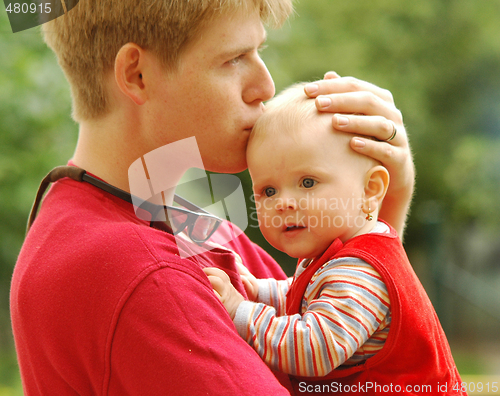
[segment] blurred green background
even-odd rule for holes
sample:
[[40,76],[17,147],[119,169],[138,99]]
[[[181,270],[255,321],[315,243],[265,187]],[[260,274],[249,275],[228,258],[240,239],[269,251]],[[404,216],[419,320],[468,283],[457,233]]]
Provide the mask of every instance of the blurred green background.
[[[500,321],[500,0],[370,0],[347,1],[327,0],[303,1],[296,4],[296,14],[281,30],[269,32],[268,49],[262,54],[274,78],[278,91],[294,82],[318,79],[328,70],[334,70],[343,76],[351,75],[389,89],[404,117],[414,154],[417,171],[417,187],[405,239],[405,246],[411,261],[433,302],[452,346],[452,351],[462,374],[500,375],[500,341],[498,335]],[[77,125],[70,119],[71,107],[69,89],[53,55],[44,45],[37,28],[12,34],[4,7],[0,13],[0,396],[22,394],[10,325],[8,304],[10,277],[23,240],[28,213],[39,181],[52,167],[67,163],[77,139]],[[246,231],[257,242],[265,244],[254,222]],[[273,251],[289,274],[295,262]],[[247,173],[239,174],[249,195],[250,183]]]

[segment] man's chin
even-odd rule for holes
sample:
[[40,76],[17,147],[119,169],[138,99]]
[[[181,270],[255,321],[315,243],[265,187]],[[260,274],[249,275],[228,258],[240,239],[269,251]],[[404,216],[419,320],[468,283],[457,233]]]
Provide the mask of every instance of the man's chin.
[[211,164],[205,164],[205,168],[207,171],[219,173],[231,173],[229,174],[244,172],[247,168],[246,156],[243,160],[239,159],[235,159],[234,161],[230,161],[229,159]]

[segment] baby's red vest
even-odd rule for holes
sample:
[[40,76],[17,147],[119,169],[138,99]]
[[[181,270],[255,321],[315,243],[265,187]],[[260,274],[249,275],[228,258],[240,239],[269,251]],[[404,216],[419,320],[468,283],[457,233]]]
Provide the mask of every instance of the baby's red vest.
[[461,395],[461,380],[455,365],[446,337],[431,303],[424,289],[410,264],[401,242],[393,228],[388,234],[365,234],[352,238],[344,244],[337,239],[320,259],[310,265],[292,286],[287,295],[287,315],[300,313],[300,302],[311,277],[322,265],[330,260],[343,257],[354,257],[364,260],[376,269],[381,275],[389,293],[392,319],[388,337],[382,350],[362,364],[347,368],[338,368],[325,377],[317,378],[293,378],[294,387],[297,394],[339,393],[344,395],[355,394],[398,394],[403,393],[407,395],[427,393],[433,395]]

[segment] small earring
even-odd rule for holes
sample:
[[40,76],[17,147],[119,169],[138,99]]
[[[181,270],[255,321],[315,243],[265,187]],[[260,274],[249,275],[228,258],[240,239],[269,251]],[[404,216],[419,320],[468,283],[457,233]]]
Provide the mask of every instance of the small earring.
[[373,217],[370,212],[371,210],[372,209],[368,208],[368,212],[366,218],[366,220],[371,221],[372,221]]

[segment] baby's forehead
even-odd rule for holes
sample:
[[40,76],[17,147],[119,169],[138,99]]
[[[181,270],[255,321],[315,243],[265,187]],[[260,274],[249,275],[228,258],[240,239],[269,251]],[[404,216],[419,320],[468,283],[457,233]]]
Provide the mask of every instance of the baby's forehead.
[[349,147],[349,142],[352,136],[346,133],[335,131],[332,126],[331,117],[315,117],[302,123],[287,126],[286,128],[282,128],[279,124],[276,124],[261,133],[257,138],[249,143],[247,155],[249,169],[263,161],[267,162],[270,155],[274,158],[285,158],[289,157],[294,158],[304,158],[304,154],[307,153],[309,159],[317,159],[336,166],[341,166],[345,164],[353,164],[357,159],[352,156],[356,153]]
[[[321,153],[338,156],[345,154],[354,153],[349,146],[349,141],[353,135],[335,130],[332,125],[333,114],[318,112],[312,98],[304,101],[296,102],[276,101],[269,106],[258,121],[251,136],[248,147],[247,156],[250,160],[255,156],[259,157],[259,148],[272,148],[274,154],[285,153],[289,150],[301,149]],[[324,153],[326,148],[328,152]]]
[[296,127],[295,135],[296,139],[300,144],[305,145],[312,150],[328,150],[335,151],[336,154],[347,153],[352,152],[349,146],[349,142],[352,137],[351,134],[335,130],[332,125],[332,116],[327,114],[322,114],[318,115],[315,115],[304,121]]

